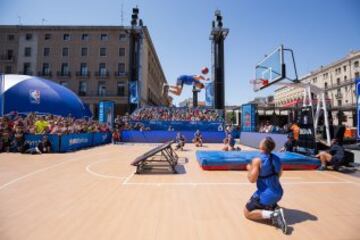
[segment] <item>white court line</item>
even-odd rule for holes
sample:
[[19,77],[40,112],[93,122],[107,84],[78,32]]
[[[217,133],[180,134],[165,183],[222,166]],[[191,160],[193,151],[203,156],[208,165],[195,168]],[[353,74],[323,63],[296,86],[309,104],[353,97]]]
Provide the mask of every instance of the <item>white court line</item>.
[[130,184],[127,182],[133,177],[135,173],[133,173],[131,174],[127,177],[126,177],[122,183],[122,185]]
[[[185,182],[179,183],[181,182],[175,183],[159,183],[161,182],[148,183],[142,182],[144,183],[136,182],[129,182],[125,181],[121,184],[126,185],[133,185],[154,186],[248,186],[253,185],[253,183],[245,182]],[[350,184],[353,182],[343,181],[342,182],[336,181],[313,181],[305,182],[307,181],[303,181],[301,182],[283,182],[282,185],[297,185],[318,184]]]
[[104,160],[99,160],[92,163],[86,166],[86,170],[89,174],[99,177],[106,178],[119,179],[123,179],[127,177],[122,177],[110,175],[106,175],[102,174],[96,172],[91,169],[92,166],[101,162],[103,162],[111,160],[112,159],[106,159]]

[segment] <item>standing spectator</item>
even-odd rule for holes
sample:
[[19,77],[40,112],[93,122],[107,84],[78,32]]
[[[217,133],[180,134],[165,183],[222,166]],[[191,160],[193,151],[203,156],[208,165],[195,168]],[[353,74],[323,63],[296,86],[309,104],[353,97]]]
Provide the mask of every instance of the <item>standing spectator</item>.
[[113,144],[118,144],[120,141],[120,135],[119,130],[115,129],[112,133],[112,140]]
[[45,117],[44,116],[40,116],[39,120],[38,120],[34,123],[35,127],[35,133],[38,134],[44,134],[49,126],[49,122],[45,120]]

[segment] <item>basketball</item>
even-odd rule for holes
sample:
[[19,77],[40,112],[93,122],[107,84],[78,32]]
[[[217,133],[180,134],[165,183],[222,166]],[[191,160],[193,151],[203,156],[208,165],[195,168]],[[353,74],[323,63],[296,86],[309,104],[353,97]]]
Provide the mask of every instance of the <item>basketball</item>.
[[202,74],[207,74],[209,71],[210,70],[206,67],[203,67],[201,70]]

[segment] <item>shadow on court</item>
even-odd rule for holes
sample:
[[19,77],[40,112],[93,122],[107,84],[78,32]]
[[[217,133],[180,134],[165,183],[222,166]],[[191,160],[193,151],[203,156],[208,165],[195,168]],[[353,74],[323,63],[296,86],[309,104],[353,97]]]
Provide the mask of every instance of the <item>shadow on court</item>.
[[284,212],[287,224],[288,224],[288,235],[293,234],[291,233],[295,230],[294,229],[293,225],[307,221],[316,221],[319,219],[314,215],[310,214],[310,213],[295,209],[283,208]]

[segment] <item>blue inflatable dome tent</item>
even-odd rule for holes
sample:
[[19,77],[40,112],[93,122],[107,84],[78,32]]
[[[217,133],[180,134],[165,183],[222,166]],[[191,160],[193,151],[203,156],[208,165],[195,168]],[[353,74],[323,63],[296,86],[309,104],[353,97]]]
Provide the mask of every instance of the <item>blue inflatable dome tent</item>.
[[38,77],[23,75],[16,75],[10,74],[6,75],[2,75],[3,92],[4,96],[1,96],[0,101],[2,107],[2,101],[4,98],[4,115],[14,111],[26,114],[26,113],[35,112],[41,114],[51,114],[65,116],[71,115],[76,118],[91,117],[92,115],[89,109],[76,94],[67,88],[49,80]]

